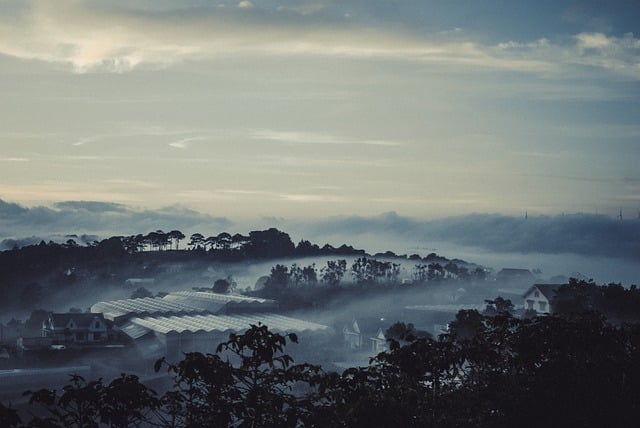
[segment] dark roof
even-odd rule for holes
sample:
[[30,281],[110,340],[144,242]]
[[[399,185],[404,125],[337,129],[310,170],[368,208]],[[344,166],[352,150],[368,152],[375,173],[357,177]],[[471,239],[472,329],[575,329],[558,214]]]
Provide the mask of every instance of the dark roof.
[[555,296],[558,289],[562,284],[534,284],[525,292],[523,296],[525,296],[531,292],[535,287],[551,302]]
[[104,322],[103,313],[51,313],[50,318],[54,328],[61,328],[66,327],[70,320],[73,320],[77,327],[82,328],[88,328],[93,320],[97,318]]

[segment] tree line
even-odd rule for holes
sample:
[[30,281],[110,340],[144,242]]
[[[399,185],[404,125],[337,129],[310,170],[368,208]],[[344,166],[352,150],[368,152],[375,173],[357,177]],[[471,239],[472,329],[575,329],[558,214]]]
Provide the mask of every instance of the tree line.
[[289,266],[282,264],[277,264],[273,266],[261,289],[258,287],[254,294],[271,299],[291,301],[297,297],[302,300],[306,299],[304,294],[313,294],[314,288],[319,285],[329,288],[329,292],[344,288],[346,283],[358,287],[378,288],[382,289],[404,285],[418,286],[436,282],[451,281],[464,281],[483,282],[487,276],[487,271],[480,267],[470,270],[465,266],[451,261],[442,264],[437,262],[425,263],[419,258],[420,262],[414,265],[409,278],[402,278],[401,264],[390,260],[380,260],[374,257],[364,256],[356,258],[349,264],[346,259],[330,260],[326,261],[326,265],[318,268],[315,263],[305,266],[294,263]]

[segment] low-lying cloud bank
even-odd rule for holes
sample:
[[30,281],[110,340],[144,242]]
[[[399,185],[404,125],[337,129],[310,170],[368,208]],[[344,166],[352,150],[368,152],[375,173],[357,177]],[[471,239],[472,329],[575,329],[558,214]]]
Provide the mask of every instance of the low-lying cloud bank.
[[428,251],[429,246],[439,242],[446,242],[463,247],[473,247],[499,253],[575,254],[589,256],[603,256],[634,261],[640,259],[640,219],[617,219],[602,215],[578,214],[551,216],[514,217],[496,214],[475,214],[432,220],[422,220],[401,216],[393,212],[369,217],[354,216],[334,217],[323,220],[256,219],[254,224],[242,225],[229,219],[201,213],[182,207],[168,207],[157,210],[136,210],[121,204],[90,201],[72,201],[60,202],[51,207],[26,207],[0,200],[0,249],[37,242],[41,239],[63,238],[75,234],[79,243],[109,236],[143,233],[160,229],[167,231],[175,229],[188,233],[216,234],[222,231],[243,232],[270,227],[277,227],[291,234],[294,240],[307,239],[320,244],[327,242],[334,244],[346,243],[363,247],[371,252],[398,248],[398,243],[404,243],[404,248],[416,246]]
[[334,218],[308,225],[308,234],[312,236],[334,235],[351,236],[378,234],[380,240],[384,240],[391,236],[405,239],[410,243],[448,242],[461,246],[474,247],[500,253],[532,253],[555,254],[571,253],[581,255],[596,256],[640,260],[640,219],[619,220],[602,215],[580,214],[545,216],[514,217],[496,214],[474,214],[427,221],[400,216],[394,213],[388,213],[373,217],[352,217]]
[[223,217],[216,217],[178,206],[167,207],[156,210],[136,210],[121,204],[92,201],[71,201],[59,202],[50,208],[41,206],[27,207],[0,200],[0,250],[8,249],[16,245],[20,246],[36,243],[43,239],[63,242],[71,237],[80,244],[115,235],[127,235],[160,230],[184,229],[189,230],[210,230],[217,231],[229,227],[231,221]]

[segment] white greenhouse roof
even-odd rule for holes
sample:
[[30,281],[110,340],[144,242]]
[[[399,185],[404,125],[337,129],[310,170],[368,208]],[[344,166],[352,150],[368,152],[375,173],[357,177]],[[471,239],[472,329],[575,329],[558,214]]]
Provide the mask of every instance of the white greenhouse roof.
[[181,291],[171,293],[162,298],[152,297],[101,302],[94,304],[91,308],[92,313],[103,313],[105,318],[114,321],[122,317],[136,316],[140,317],[162,315],[166,316],[203,313],[207,312],[216,313],[229,306],[256,308],[261,307],[272,307],[276,301],[233,294],[220,294],[209,292]]
[[320,331],[325,331],[330,328],[324,325],[271,313],[247,313],[245,314],[219,315],[208,314],[204,315],[163,316],[136,318],[132,318],[129,323],[151,330],[161,334],[190,332],[189,333],[203,332],[207,333],[216,332],[238,332],[246,330],[252,325],[264,324],[272,331],[285,332]]
[[175,301],[166,300],[161,298],[157,298],[147,297],[149,298],[129,299],[95,303],[91,308],[91,312],[98,313],[102,312],[105,318],[113,321],[119,317],[129,315],[139,315],[137,316],[164,314],[182,314],[204,312],[201,308]]
[[172,302],[177,302],[211,312],[218,312],[222,307],[235,305],[255,307],[264,306],[270,306],[275,304],[275,301],[261,298],[245,296],[236,294],[224,294],[208,292],[186,291],[177,291],[167,295],[162,299]]
[[147,328],[140,325],[135,324],[129,321],[120,328],[121,331],[134,340],[138,339],[153,330]]

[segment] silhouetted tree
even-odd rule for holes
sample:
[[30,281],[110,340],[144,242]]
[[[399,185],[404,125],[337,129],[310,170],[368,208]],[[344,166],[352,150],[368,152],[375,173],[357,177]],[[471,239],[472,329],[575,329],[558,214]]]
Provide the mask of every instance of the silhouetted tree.
[[134,291],[129,298],[134,299],[153,297],[153,293],[144,287],[140,287]]
[[427,273],[429,281],[436,281],[444,278],[445,274],[445,271],[443,267],[438,263],[430,263],[427,268]]
[[347,264],[346,260],[342,259],[343,260],[327,261],[327,266],[321,269],[321,280],[326,283],[332,286],[338,286],[343,278],[347,268]]
[[187,245],[192,249],[196,249],[201,248],[205,246],[205,239],[203,235],[199,233],[195,233],[190,236],[190,240],[188,244]]
[[249,233],[250,242],[246,245],[246,255],[253,257],[269,257],[273,258],[290,256],[294,254],[295,246],[291,240],[289,235],[274,228],[262,231],[253,231]]
[[309,285],[314,285],[318,282],[317,276],[317,272],[315,267],[315,263],[313,264],[302,268],[302,278],[305,283]]
[[428,270],[428,265],[422,264],[418,264],[414,266],[413,271],[413,281],[421,283],[425,282],[429,279]]
[[272,268],[269,277],[265,284],[264,288],[262,292],[266,297],[273,298],[277,298],[281,296],[284,290],[287,286],[289,281],[289,271],[287,266],[278,264]]
[[486,306],[484,311],[484,315],[493,316],[497,315],[501,313],[513,313],[514,307],[513,303],[509,299],[505,299],[499,296],[494,299],[489,299],[485,300]]
[[[320,373],[319,367],[306,364],[295,364],[292,358],[283,352],[287,341],[297,342],[297,336],[293,334],[282,335],[269,331],[265,325],[252,325],[243,335],[230,334],[229,340],[218,345],[215,354],[189,353],[179,364],[167,364],[169,371],[175,374],[177,390],[165,396],[163,400],[181,426],[297,427],[313,408],[308,396],[292,393],[293,387],[301,383],[311,386]],[[167,363],[161,360],[156,363],[156,371]],[[235,361],[238,365],[233,365],[230,361]]]
[[225,279],[217,279],[214,283],[213,287],[212,288],[213,292],[223,294],[229,293],[230,292],[231,284]]
[[167,237],[169,241],[173,241],[175,245],[175,249],[178,250],[179,248],[179,242],[186,237],[185,236],[184,234],[178,230],[171,230],[167,235]]

